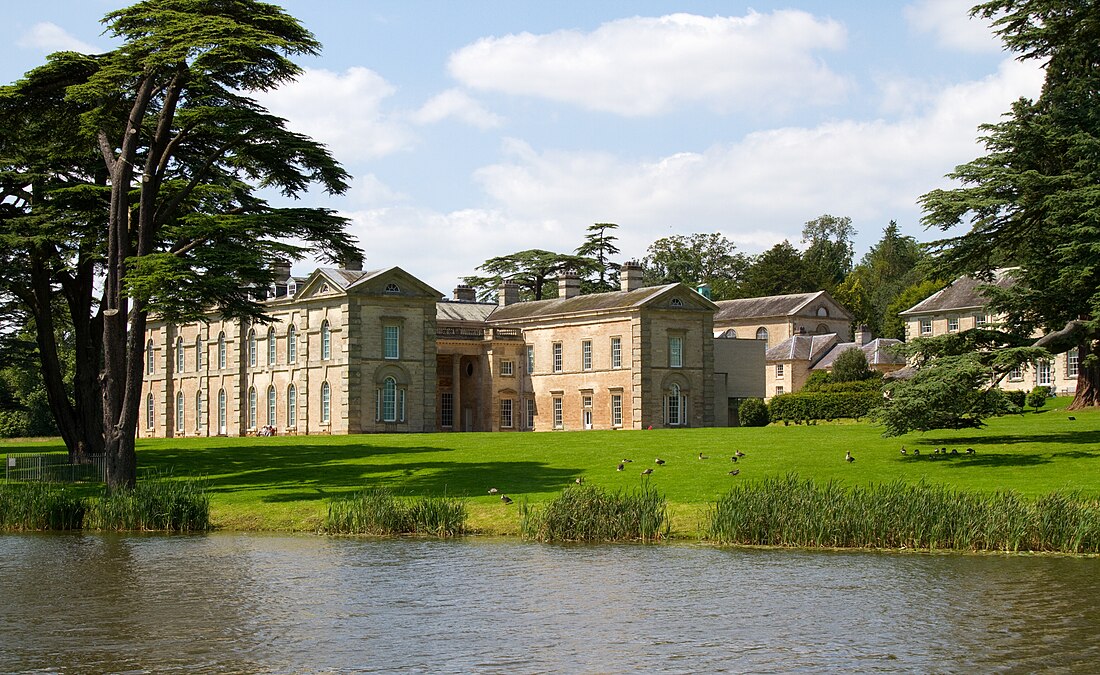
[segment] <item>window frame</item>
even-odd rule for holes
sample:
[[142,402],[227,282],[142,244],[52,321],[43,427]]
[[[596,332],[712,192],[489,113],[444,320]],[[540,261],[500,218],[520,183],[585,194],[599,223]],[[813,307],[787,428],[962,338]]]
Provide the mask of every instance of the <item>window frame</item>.
[[277,336],[275,328],[271,325],[268,332],[268,343],[267,347],[268,366],[277,366]]
[[553,418],[553,429],[564,429],[563,399],[562,396],[554,396],[552,400]]
[[669,388],[665,403],[665,410],[666,424],[669,426],[682,426],[683,419],[682,408],[682,393],[678,384],[674,383]]
[[777,363],[775,366],[775,377],[778,379],[785,378],[785,364],[781,363]]
[[918,333],[920,336],[933,335],[933,320],[930,318],[920,318],[918,321]]
[[176,422],[176,432],[181,433],[185,431],[185,420],[184,395],[182,391],[178,391],[176,397],[176,408],[175,412]]
[[535,427],[536,411],[537,413],[536,402],[533,397],[526,398],[526,413],[527,429],[533,430]]
[[248,392],[248,429],[253,430],[257,429],[258,423],[258,405],[257,394],[255,386],[250,386]]
[[440,427],[454,429],[454,396],[452,391],[444,391],[440,393]]
[[588,339],[582,341],[581,347],[582,357],[582,371],[588,371],[592,370],[592,340]]
[[1080,362],[1079,349],[1080,348],[1076,347],[1066,352],[1066,378],[1075,378],[1079,377],[1080,368],[1079,366]]
[[534,367],[535,363],[534,356],[534,345],[526,345],[527,365],[527,370],[528,374],[534,373]]
[[331,424],[331,387],[327,381],[322,382],[321,388],[320,405],[320,424]]
[[295,324],[290,324],[287,329],[287,347],[286,351],[287,355],[287,361],[288,365],[297,364],[297,350],[298,346],[297,341],[297,330]]
[[220,331],[218,339],[218,366],[219,370],[224,370],[227,366],[227,343],[224,331]]
[[612,336],[610,339],[610,367],[613,369],[622,369],[622,341],[621,336]]
[[146,427],[148,431],[153,431],[155,424],[155,407],[154,396],[152,392],[148,392],[146,399]]
[[195,407],[195,430],[198,431],[203,427],[202,420],[203,408],[202,389],[196,390]]
[[563,346],[561,342],[552,342],[553,357],[552,364],[554,373],[559,373],[563,372]]
[[273,384],[268,386],[267,395],[267,425],[273,427],[277,427],[277,395],[276,390]]
[[196,354],[196,372],[203,370],[203,359],[204,345],[201,336],[197,336],[195,344]]
[[611,415],[611,424],[613,428],[621,428],[623,425],[623,393],[612,393],[610,397]]
[[295,384],[292,382],[288,384],[287,391],[286,413],[287,419],[287,428],[297,428],[297,389]]
[[382,343],[383,358],[389,360],[400,360],[401,356],[401,329],[400,325],[392,323],[383,324],[382,339]]
[[514,377],[514,361],[509,359],[505,359],[500,361],[500,375],[503,377]]
[[677,336],[669,336],[668,341],[668,359],[670,368],[684,368],[683,352],[684,340],[683,336],[675,335]]
[[155,371],[155,356],[153,339],[149,338],[146,345],[146,374],[152,375]]
[[513,428],[513,399],[509,398],[502,398],[500,401],[501,406],[500,411],[500,427],[509,429]]
[[326,319],[322,321],[320,329],[320,356],[321,360],[330,360],[332,352],[331,335],[331,329],[328,320]]
[[185,364],[184,345],[182,336],[177,336],[176,345],[176,374],[185,372]]
[[958,332],[960,327],[959,321],[959,317],[948,317],[947,322],[947,328],[948,332]]
[[247,338],[248,366],[253,368],[257,366],[258,361],[257,350],[258,345],[255,328],[250,328]]

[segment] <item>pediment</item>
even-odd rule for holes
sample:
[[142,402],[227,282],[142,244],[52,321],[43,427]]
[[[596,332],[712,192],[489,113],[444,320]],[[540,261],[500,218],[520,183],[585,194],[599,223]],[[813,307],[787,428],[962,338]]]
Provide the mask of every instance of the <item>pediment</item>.
[[642,305],[645,309],[651,309],[693,311],[714,311],[718,308],[714,303],[701,295],[695,290],[683,284],[679,283],[670,286],[660,293],[646,300]]
[[442,298],[443,294],[411,274],[397,266],[381,270],[366,275],[348,288],[348,293],[363,296],[406,298],[429,298],[433,300],[438,300]]

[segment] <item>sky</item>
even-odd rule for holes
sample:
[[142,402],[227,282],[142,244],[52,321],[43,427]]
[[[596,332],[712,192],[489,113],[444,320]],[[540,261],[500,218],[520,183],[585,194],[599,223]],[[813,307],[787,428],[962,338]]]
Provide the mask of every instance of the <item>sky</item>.
[[[920,225],[919,195],[952,184],[944,175],[983,153],[978,126],[997,121],[1020,96],[1037,97],[1042,83],[1042,67],[1005,52],[987,24],[968,18],[968,0],[857,1],[572,1],[285,0],[280,3],[324,44],[321,56],[297,59],[305,72],[296,82],[258,98],[294,128],[324,143],[354,178],[346,195],[306,194],[297,205],[330,207],[349,218],[370,270],[398,265],[447,295],[485,259],[533,247],[571,254],[592,223],[617,223],[621,261],[643,258],[650,243],[664,236],[719,232],[745,253],[756,254],[787,238],[798,247],[803,223],[826,213],[853,219],[857,259],[875,243],[890,220],[922,242],[942,235]],[[4,1],[5,20],[0,27],[0,82],[13,82],[55,50],[101,52],[114,46],[98,19],[126,3],[106,0]],[[295,274],[309,273],[314,262],[296,263]]]

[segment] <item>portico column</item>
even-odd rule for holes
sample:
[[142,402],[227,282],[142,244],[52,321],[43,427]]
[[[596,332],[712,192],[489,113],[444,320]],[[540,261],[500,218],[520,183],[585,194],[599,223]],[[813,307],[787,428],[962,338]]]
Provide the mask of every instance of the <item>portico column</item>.
[[460,380],[461,372],[460,366],[461,358],[461,354],[455,354],[453,358],[452,371],[452,419],[454,431],[462,431],[462,413],[461,398],[460,394],[461,390]]

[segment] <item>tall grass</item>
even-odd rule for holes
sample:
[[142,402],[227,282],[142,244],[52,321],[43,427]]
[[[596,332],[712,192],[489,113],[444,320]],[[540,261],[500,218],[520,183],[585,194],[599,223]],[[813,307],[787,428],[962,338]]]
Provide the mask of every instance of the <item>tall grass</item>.
[[122,490],[106,494],[90,503],[84,528],[99,530],[190,532],[211,530],[209,514],[210,503],[203,481],[193,480],[173,480],[166,477],[141,479],[132,491]]
[[75,494],[72,490],[55,483],[43,482],[29,483],[0,483],[0,530],[68,530],[81,529],[87,507],[87,500]]
[[467,508],[462,500],[446,497],[422,497],[410,501],[400,500],[387,488],[368,488],[348,497],[337,499],[330,503],[322,530],[331,534],[362,534],[377,535],[418,534],[442,537],[457,536],[466,532]]
[[521,531],[525,537],[542,541],[621,541],[632,540],[653,541],[667,536],[669,531],[666,499],[645,482],[642,487],[628,494],[621,492],[610,493],[594,486],[579,485],[566,488],[561,495],[541,507],[533,507],[525,503],[521,505]]
[[790,474],[739,484],[716,503],[711,511],[707,537],[720,543],[787,546],[899,548],[1003,551],[1045,551],[1075,553],[1100,553],[1100,501],[1057,492],[1030,501],[1011,491],[991,494],[958,490],[942,485],[898,481],[847,488],[834,481],[819,484]]

